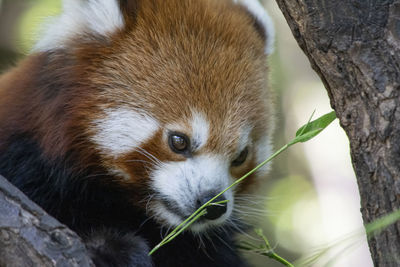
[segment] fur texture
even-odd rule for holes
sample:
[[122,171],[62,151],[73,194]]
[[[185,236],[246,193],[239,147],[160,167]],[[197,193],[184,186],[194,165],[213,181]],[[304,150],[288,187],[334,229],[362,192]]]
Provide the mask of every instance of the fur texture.
[[[255,1],[211,0],[65,0],[63,13],[47,30],[33,52],[14,69],[0,77],[0,172],[52,215],[70,227],[83,237],[96,264],[102,266],[245,266],[234,246],[234,234],[246,228],[237,209],[236,198],[251,193],[259,178],[266,174],[266,169],[250,176],[245,182],[220,197],[229,200],[225,211],[216,219],[203,219],[175,240],[155,253],[151,258],[147,256],[148,249],[156,245],[167,230],[182,221],[212,194],[217,193],[269,156],[273,121],[273,107],[268,87],[267,49],[273,38],[268,16]],[[171,138],[177,134],[185,149],[182,153],[171,146]],[[241,154],[246,156],[237,164]]]

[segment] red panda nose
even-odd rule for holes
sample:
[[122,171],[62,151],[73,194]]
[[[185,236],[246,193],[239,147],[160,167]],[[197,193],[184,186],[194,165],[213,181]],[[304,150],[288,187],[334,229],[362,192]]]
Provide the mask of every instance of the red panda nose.
[[[224,214],[226,213],[227,209],[227,203],[225,202],[226,203],[217,204],[213,204],[209,205],[206,209],[207,213],[202,217],[208,220],[214,220],[219,218]],[[214,197],[217,193],[208,193],[200,197],[197,201],[197,206],[200,207]],[[214,200],[213,203],[222,201],[226,200],[224,196],[220,196]]]

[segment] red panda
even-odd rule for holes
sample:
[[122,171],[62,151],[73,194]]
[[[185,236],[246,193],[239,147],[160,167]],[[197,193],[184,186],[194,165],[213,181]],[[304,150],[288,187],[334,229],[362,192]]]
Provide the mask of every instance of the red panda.
[[245,182],[219,197],[230,201],[220,207],[207,209],[207,214],[171,243],[148,257],[148,250],[161,240],[163,233],[180,223],[199,207],[270,155],[273,126],[273,107],[267,79],[267,57],[272,52],[274,34],[270,18],[257,0],[63,0],[63,14],[48,23],[46,29],[30,55],[15,68],[0,77],[0,174],[4,176],[52,215],[78,233],[84,240],[95,265],[103,266],[247,266],[234,247],[234,235],[247,227],[236,208],[240,195],[251,193],[259,177],[265,175],[266,169],[250,176]]

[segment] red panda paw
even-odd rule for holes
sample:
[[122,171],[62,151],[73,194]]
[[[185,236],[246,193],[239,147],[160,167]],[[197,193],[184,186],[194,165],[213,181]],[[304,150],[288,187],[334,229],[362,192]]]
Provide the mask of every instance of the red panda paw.
[[113,266],[117,267],[121,266],[134,267],[152,267],[153,265],[150,255],[148,257],[149,247],[144,239],[132,233],[122,233],[112,230],[100,230],[92,233],[86,240],[86,246],[93,261],[96,267],[108,267]]

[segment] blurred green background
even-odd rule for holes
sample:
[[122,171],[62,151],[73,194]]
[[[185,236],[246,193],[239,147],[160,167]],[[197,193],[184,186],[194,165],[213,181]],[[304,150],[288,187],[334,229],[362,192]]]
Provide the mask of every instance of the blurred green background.
[[[273,170],[264,188],[256,199],[261,205],[251,213],[257,213],[256,221],[263,228],[272,245],[280,255],[292,261],[305,257],[309,257],[322,249],[333,247],[312,266],[358,266],[367,267],[372,265],[364,236],[355,234],[362,229],[362,224],[357,187],[351,164],[347,139],[344,132],[336,122],[319,136],[306,144],[297,145],[279,157],[273,164]],[[324,88],[316,74],[311,70],[308,60],[298,47],[282,15],[274,1],[263,1],[275,23],[277,36],[275,52],[270,59],[271,73],[271,88],[276,92],[277,124],[275,139],[275,146],[280,147],[292,138],[297,128],[306,122],[313,111],[316,110],[316,117],[330,111],[329,99]],[[28,54],[39,34],[40,26],[47,17],[58,14],[61,9],[61,0],[0,0],[0,73],[16,64],[20,58]],[[256,266],[283,266],[267,258],[251,254],[245,254]]]

